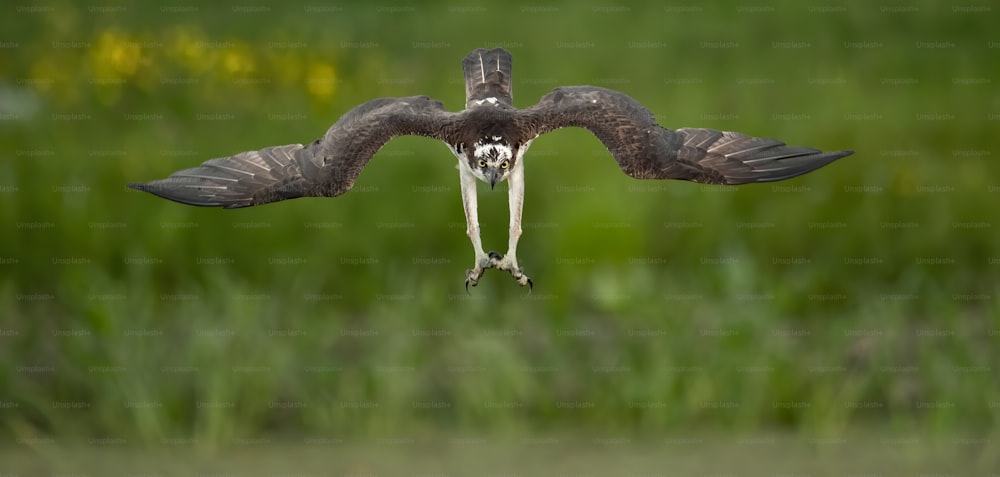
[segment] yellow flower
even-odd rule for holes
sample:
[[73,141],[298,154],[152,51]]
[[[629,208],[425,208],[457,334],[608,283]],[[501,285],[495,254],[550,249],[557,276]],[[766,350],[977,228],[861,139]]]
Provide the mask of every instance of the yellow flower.
[[327,63],[319,61],[314,61],[308,67],[306,77],[306,82],[307,90],[314,99],[324,102],[330,101],[333,97],[336,87],[337,78],[333,66]]
[[236,44],[225,49],[223,53],[223,67],[229,74],[234,76],[243,75],[256,71],[256,63],[252,54],[246,46],[242,44]]
[[174,30],[170,35],[172,38],[167,44],[167,51],[168,55],[176,59],[179,64],[190,72],[201,73],[211,69],[211,62],[206,51],[206,43],[199,32],[184,28]]
[[111,30],[101,33],[92,52],[91,60],[95,74],[110,77],[126,77],[134,75],[140,63],[142,53],[140,44],[123,34]]

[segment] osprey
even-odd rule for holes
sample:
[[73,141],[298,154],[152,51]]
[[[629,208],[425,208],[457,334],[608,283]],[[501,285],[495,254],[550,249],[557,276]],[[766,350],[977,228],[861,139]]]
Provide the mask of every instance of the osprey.
[[[467,101],[464,111],[450,113],[441,103],[424,96],[373,99],[348,111],[320,138],[306,145],[294,144],[272,147],[209,160],[194,168],[178,171],[165,179],[128,186],[185,204],[231,208],[246,207],[306,196],[337,196],[351,189],[363,168],[382,146],[398,135],[428,136],[445,142],[457,158],[467,230],[475,255],[473,268],[466,271],[465,287],[476,286],[486,268],[508,271],[521,286],[533,284],[516,260],[516,248],[522,232],[521,221],[524,196],[524,156],[534,138],[562,127],[579,127],[589,130],[606,146],[624,173],[637,179],[677,179],[709,184],[733,185],[784,180],[812,171],[854,151],[823,152],[814,148],[789,146],[780,141],[702,128],[666,129],[657,124],[652,113],[626,94],[595,86],[558,87],[524,110],[514,107],[512,97],[512,56],[505,49],[475,49],[462,60]],[[484,252],[481,241],[477,207],[476,179],[494,185],[505,180],[509,181],[509,241],[506,253]]]

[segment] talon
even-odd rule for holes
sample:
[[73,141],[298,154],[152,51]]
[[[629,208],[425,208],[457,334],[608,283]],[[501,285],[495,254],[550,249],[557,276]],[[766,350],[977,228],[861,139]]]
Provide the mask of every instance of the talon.
[[481,277],[483,272],[482,269],[468,269],[466,273],[467,277],[465,281],[465,286],[467,293],[471,295],[471,291],[469,289],[470,284],[473,287],[477,286],[479,277]]
[[529,277],[523,273],[523,268],[518,268],[511,271],[512,276],[520,286],[529,286],[529,295],[533,287],[533,283]]
[[504,257],[497,252],[495,251],[489,251],[488,256],[491,261],[491,266],[496,267],[497,267],[498,264],[503,258]]

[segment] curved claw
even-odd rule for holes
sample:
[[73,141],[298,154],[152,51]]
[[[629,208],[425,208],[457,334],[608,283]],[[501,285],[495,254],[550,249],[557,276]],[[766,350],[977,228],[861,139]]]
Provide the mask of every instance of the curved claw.
[[470,284],[473,287],[477,286],[479,278],[482,276],[483,270],[481,269],[467,269],[466,274],[465,287],[468,294],[471,295],[471,291],[469,289]]
[[527,280],[527,285],[529,286],[529,290],[528,294],[530,295],[533,289],[533,283],[531,279],[529,277]]

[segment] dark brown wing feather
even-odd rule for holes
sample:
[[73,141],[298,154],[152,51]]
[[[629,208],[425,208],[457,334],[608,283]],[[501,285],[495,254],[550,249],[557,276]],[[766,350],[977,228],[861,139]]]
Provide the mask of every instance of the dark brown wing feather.
[[512,96],[512,55],[507,51],[501,48],[490,50],[480,48],[471,52],[463,59],[462,64],[466,90],[467,108],[473,107],[476,100],[482,100],[492,97],[506,105],[513,107]]
[[361,104],[344,115],[319,139],[308,145],[292,144],[245,152],[232,156],[208,160],[198,167],[176,172],[165,179],[128,186],[185,204],[201,206],[245,207],[305,196],[337,196],[349,190],[372,156],[392,138],[401,135],[421,135],[448,141],[456,115],[445,110],[441,103],[422,96],[397,98],[381,98]]
[[533,106],[520,111],[518,120],[524,128],[537,134],[568,126],[583,127],[597,136],[613,155],[624,172],[633,177],[643,179],[676,179],[715,184],[738,184],[784,180],[812,171],[842,157],[849,155],[854,151],[823,152],[814,148],[789,146],[777,140],[751,137],[739,133],[700,128],[668,129],[659,126],[650,112],[634,99],[620,92],[592,86],[558,87]]

